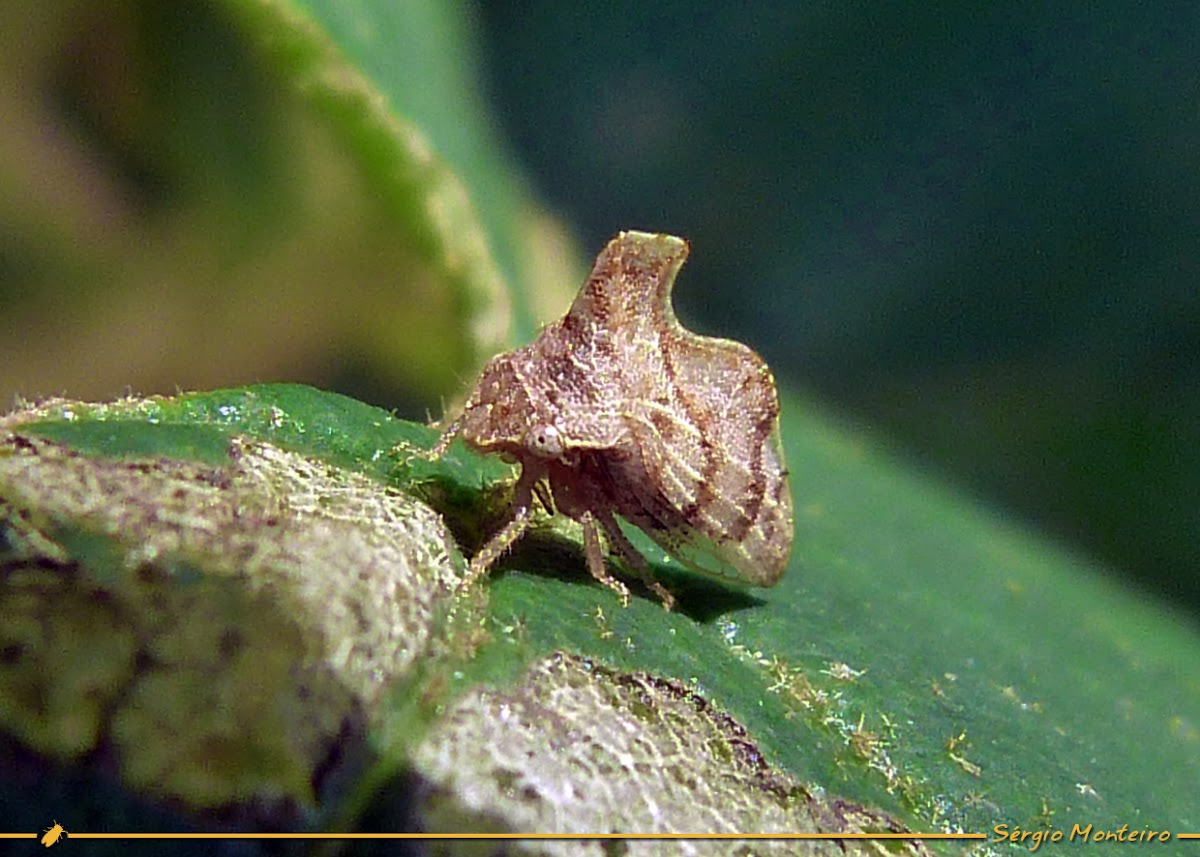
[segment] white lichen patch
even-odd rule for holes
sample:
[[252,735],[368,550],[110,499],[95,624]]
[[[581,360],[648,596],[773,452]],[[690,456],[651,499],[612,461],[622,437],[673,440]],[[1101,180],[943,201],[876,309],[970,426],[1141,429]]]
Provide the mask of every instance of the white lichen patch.
[[38,437],[9,434],[0,439],[0,527],[7,559],[0,582],[0,728],[48,757],[70,760],[103,748],[126,784],[153,797],[196,807],[310,805],[327,766],[350,758],[385,688],[430,654],[461,574],[451,559],[452,539],[438,516],[422,504],[365,477],[257,442],[232,439],[228,465],[219,467],[163,459],[121,460],[91,457]]
[[[881,811],[829,797],[768,766],[743,726],[680,684],[642,674],[621,673],[575,656],[557,654],[535,664],[513,691],[478,690],[461,699],[432,730],[415,752],[413,764],[428,788],[419,806],[427,830],[571,833],[821,833],[904,832],[904,828]],[[504,844],[488,843],[486,853],[559,854],[929,854],[922,844],[901,840],[658,840],[609,841],[517,841]],[[459,842],[453,853],[471,853]]]

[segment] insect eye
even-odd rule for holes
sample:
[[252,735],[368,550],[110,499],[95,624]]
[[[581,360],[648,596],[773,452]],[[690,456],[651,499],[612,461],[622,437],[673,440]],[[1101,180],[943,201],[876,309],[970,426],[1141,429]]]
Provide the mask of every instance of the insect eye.
[[541,457],[552,458],[561,455],[563,448],[560,434],[556,426],[543,424],[532,427],[527,434],[525,441],[526,446],[532,453]]

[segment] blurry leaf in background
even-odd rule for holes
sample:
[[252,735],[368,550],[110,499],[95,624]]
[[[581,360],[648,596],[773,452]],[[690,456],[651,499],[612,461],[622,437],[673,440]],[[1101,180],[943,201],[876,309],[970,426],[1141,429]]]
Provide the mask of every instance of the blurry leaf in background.
[[[560,313],[572,290],[577,256],[565,231],[532,205],[494,139],[472,76],[470,21],[453,4],[415,3],[351,12],[342,3],[283,8],[250,0],[223,2],[126,0],[101,6],[63,2],[13,8],[0,35],[0,108],[4,108],[0,257],[0,396],[63,393],[99,399],[130,388],[142,392],[211,387],[249,379],[303,380],[402,408],[413,416],[441,415],[441,400],[513,336],[508,282],[529,280],[549,267],[552,298],[517,291],[518,327],[532,330],[531,304]],[[477,203],[443,161],[448,155],[479,190],[488,232],[476,220]]]

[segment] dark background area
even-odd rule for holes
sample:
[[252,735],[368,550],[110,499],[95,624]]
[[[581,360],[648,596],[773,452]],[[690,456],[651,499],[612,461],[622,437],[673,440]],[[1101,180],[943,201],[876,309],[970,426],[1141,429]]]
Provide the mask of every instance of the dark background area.
[[491,105],[542,195],[574,225],[589,250],[623,227],[662,230],[687,236],[694,249],[675,302],[685,324],[755,344],[786,383],[808,391],[982,497],[999,502],[1182,606],[1200,612],[1200,45],[1200,12],[1190,4],[854,4],[543,3],[479,5]]

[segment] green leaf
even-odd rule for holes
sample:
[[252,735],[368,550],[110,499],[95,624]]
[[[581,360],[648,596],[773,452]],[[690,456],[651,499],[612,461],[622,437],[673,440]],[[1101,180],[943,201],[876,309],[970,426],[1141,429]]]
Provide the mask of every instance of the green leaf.
[[[781,584],[770,590],[731,590],[650,557],[679,600],[679,610],[667,614],[652,594],[641,592],[628,609],[590,578],[570,530],[537,530],[487,582],[488,618],[474,656],[438,682],[442,702],[420,715],[401,704],[396,729],[436,724],[439,711],[482,681],[505,689],[536,659],[555,651],[577,654],[616,670],[677,680],[742,723],[769,764],[831,793],[884,808],[918,830],[948,827],[988,833],[999,822],[1034,829],[1092,823],[1105,828],[1156,826],[1178,832],[1197,824],[1189,788],[1200,779],[1200,634],[1180,617],[1117,586],[1102,571],[1023,531],[1019,526],[898,462],[870,441],[821,418],[811,404],[785,396],[783,432],[798,510],[795,556]],[[492,504],[487,488],[508,477],[507,467],[457,449],[443,462],[414,465],[411,456],[388,452],[397,442],[413,449],[430,444],[433,432],[339,396],[290,385],[266,386],[104,406],[52,405],[19,431],[126,457],[148,432],[171,431],[144,449],[162,455],[173,438],[180,457],[196,456],[195,431],[216,430],[259,438],[403,485],[442,483]],[[423,674],[397,700],[433,686]],[[119,438],[102,451],[95,438]]]
[[[1198,824],[1189,786],[1200,779],[1200,634],[1183,617],[1116,585],[1104,571],[1022,530],[1021,526],[915,472],[861,438],[829,425],[807,402],[786,398],[783,431],[797,508],[795,555],[783,581],[771,591],[721,592],[697,580],[671,579],[682,609],[665,616],[651,595],[625,610],[576,571],[576,580],[546,576],[546,569],[527,559],[492,582],[492,613],[505,627],[520,621],[528,647],[539,652],[560,648],[690,683],[748,727],[767,757],[805,781],[891,809],[921,830],[948,825],[984,832],[1001,822],[1032,828],[1078,822],[1113,829],[1140,822],[1177,831]],[[878,746],[855,744],[866,732],[879,737]]]

